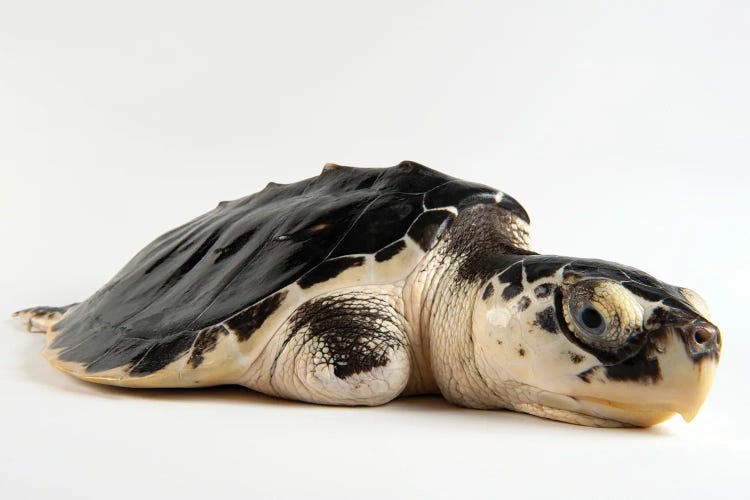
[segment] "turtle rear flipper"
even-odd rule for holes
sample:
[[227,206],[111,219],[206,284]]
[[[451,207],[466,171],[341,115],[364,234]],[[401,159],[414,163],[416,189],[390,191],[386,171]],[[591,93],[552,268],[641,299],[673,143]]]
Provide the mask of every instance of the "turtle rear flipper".
[[64,306],[57,307],[47,306],[38,306],[17,311],[12,314],[13,317],[18,317],[25,322],[28,332],[45,333],[55,324],[62,319],[67,311],[79,304],[75,303]]

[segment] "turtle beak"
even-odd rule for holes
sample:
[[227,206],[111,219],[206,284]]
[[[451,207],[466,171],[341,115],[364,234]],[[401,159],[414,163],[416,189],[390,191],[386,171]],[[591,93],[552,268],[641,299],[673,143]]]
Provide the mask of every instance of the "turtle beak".
[[678,412],[688,423],[694,419],[704,402],[712,385],[718,363],[721,343],[719,331],[713,324],[701,319],[681,326],[666,327],[656,348],[654,360],[658,362],[659,376],[646,381],[634,380],[619,380],[608,377],[605,370],[600,370],[600,377],[595,377],[583,388],[584,392],[573,395],[592,415],[636,426],[651,426],[667,420]]
[[721,347],[721,337],[718,328],[714,325],[704,320],[699,320],[682,327],[676,328],[676,332],[682,338],[687,356],[693,363],[675,363],[664,368],[674,372],[673,378],[677,381],[682,381],[673,388],[672,402],[676,411],[680,413],[685,421],[689,422],[694,419],[706,398],[712,385],[718,363]]

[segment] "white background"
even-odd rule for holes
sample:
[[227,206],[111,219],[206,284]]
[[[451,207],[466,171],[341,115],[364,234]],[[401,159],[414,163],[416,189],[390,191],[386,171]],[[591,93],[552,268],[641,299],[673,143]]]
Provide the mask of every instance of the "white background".
[[604,258],[637,266],[669,282],[694,288],[708,299],[724,337],[724,354],[715,386],[702,412],[690,426],[676,419],[646,431],[588,429],[505,412],[483,412],[454,408],[438,398],[416,398],[373,409],[328,408],[273,400],[236,387],[199,391],[127,391],[84,384],[52,369],[39,354],[43,337],[28,335],[10,319],[0,321],[0,498],[148,498],[395,497],[513,498],[519,495],[566,497],[738,497],[746,495],[750,450],[748,379],[750,287],[748,173],[750,154],[750,8],[748,2],[204,2],[151,2],[0,2],[0,316],[35,304],[64,304],[88,297],[153,237],[215,206],[218,201],[253,193],[269,181],[288,182],[315,175],[326,161],[359,166],[389,166],[408,158],[454,175],[498,187],[522,201],[532,217],[534,248],[541,252]]

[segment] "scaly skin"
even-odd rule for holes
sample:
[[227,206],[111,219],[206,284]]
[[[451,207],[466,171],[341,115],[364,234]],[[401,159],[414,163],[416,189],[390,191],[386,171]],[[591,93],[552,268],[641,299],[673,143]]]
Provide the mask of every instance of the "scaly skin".
[[501,400],[488,386],[477,369],[474,356],[471,329],[474,306],[481,289],[478,283],[472,284],[458,278],[458,267],[444,247],[440,247],[429,257],[422,273],[424,280],[417,276],[407,282],[405,294],[422,296],[414,313],[407,310],[407,316],[412,324],[419,324],[419,338],[414,340],[425,346],[421,351],[424,360],[418,361],[419,365],[430,368],[430,377],[421,377],[430,380],[429,392],[437,388],[444,397],[455,404],[475,408],[497,408],[504,407]]

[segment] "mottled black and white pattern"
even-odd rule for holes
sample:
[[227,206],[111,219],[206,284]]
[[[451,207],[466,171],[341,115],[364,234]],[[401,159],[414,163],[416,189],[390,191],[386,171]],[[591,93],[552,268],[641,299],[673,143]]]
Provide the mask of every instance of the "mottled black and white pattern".
[[312,300],[299,307],[291,318],[288,334],[277,357],[290,345],[299,353],[303,350],[312,354],[312,364],[330,366],[335,376],[342,379],[380,367],[387,365],[394,350],[405,347],[403,338],[395,333],[403,330],[403,320],[388,302],[379,296],[358,293],[334,295]]

